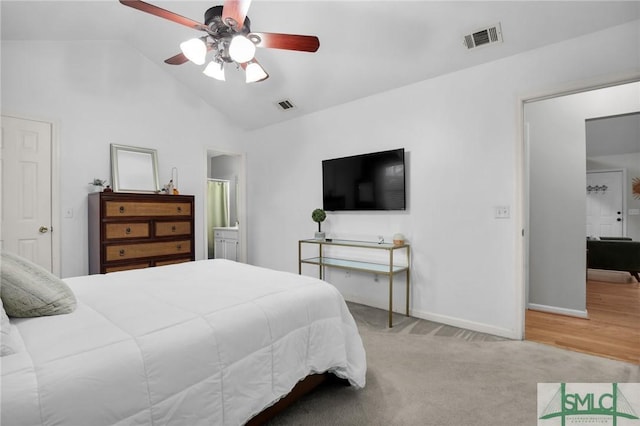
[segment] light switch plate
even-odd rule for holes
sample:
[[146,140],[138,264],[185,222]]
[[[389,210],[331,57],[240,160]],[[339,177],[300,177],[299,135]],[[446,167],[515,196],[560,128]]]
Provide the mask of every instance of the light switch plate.
[[510,207],[508,206],[496,206],[495,209],[495,218],[509,218],[510,216]]

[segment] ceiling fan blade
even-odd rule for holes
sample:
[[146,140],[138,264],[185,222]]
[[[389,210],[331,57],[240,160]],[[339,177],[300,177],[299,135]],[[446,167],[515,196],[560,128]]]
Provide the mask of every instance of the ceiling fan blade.
[[140,0],[119,0],[122,4],[147,13],[157,16],[194,29],[203,31],[207,31],[208,27],[198,22],[159,7],[153,5]]
[[188,62],[188,58],[182,53],[180,53],[167,59],[164,62],[168,64],[175,65],[180,65],[184,63]]
[[223,22],[229,25],[228,19],[237,24],[237,29],[239,30],[243,27],[248,10],[252,0],[225,0],[223,5],[223,9],[222,14]]
[[256,35],[260,39],[256,44],[257,47],[281,49],[298,51],[315,52],[318,50],[320,44],[317,36],[272,33],[256,32],[252,32],[248,37],[253,40],[251,36]]

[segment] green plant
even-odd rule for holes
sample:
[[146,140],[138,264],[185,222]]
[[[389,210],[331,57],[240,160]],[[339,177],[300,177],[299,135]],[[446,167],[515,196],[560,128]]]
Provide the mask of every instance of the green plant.
[[88,183],[91,185],[98,186],[103,186],[105,185],[107,181],[102,179],[96,178],[94,178],[92,182]]
[[313,221],[318,223],[318,232],[321,232],[321,224],[326,218],[326,212],[323,210],[318,208],[318,209],[313,210],[312,214],[311,216]]

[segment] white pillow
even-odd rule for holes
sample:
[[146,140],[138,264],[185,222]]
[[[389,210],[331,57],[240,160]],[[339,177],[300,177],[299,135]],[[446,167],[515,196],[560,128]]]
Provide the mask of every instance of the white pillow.
[[0,356],[10,355],[16,353],[15,344],[11,336],[11,328],[12,326],[8,317],[5,311],[2,303],[2,299],[0,299]]

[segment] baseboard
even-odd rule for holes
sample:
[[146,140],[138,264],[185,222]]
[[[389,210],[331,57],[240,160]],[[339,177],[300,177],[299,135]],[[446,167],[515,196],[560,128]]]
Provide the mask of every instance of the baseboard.
[[588,314],[586,310],[583,311],[571,309],[539,304],[529,303],[528,305],[528,309],[545,312],[575,317],[582,318],[588,318]]
[[[418,310],[414,309],[410,309],[410,316],[460,328],[507,338],[517,340],[521,340],[522,336],[517,334],[515,330],[502,328],[482,323],[462,319]],[[363,297],[361,295],[345,294],[343,296],[347,301],[377,308],[379,309],[388,310],[388,306],[383,306],[376,302]],[[394,304],[393,312],[399,314],[405,314],[404,303],[399,306]]]
[[478,332],[484,333],[516,340],[521,340],[522,336],[518,335],[515,330],[498,327],[486,324],[438,314],[415,310],[410,310],[411,316],[456,327]]

